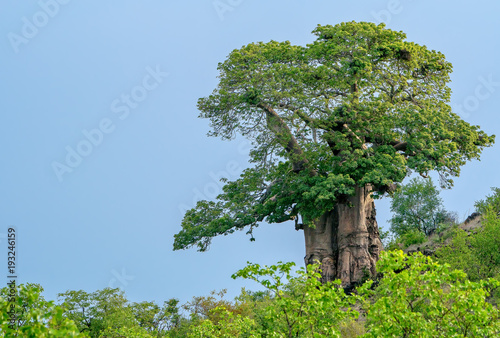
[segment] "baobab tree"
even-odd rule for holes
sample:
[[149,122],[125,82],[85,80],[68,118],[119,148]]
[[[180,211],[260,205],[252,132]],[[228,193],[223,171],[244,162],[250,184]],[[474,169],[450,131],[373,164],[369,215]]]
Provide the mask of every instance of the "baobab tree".
[[413,172],[426,176],[433,170],[438,171],[443,186],[451,186],[453,177],[459,175],[461,166],[471,159],[478,159],[483,148],[492,145],[494,138],[463,120],[451,111],[449,83],[452,66],[441,53],[407,41],[404,33],[386,29],[383,24],[349,22],[336,25],[318,26],[313,32],[317,40],[304,47],[285,42],[252,43],[235,50],[218,66],[220,82],[212,94],[198,101],[200,117],[210,119],[212,129],[208,135],[230,140],[239,134],[251,140],[250,162],[255,166],[245,170],[236,181],[227,181],[216,201],[199,201],[196,207],[186,212],[180,232],[175,235],[174,249],[184,249],[196,245],[200,251],[207,250],[213,237],[244,229],[253,237],[252,231],[263,222],[276,223],[294,220],[296,229],[304,232],[307,265],[319,260],[323,265],[323,280],[341,279],[344,286],[349,286],[367,276],[375,274],[375,265],[382,247],[375,215],[374,199],[394,190],[398,183]]

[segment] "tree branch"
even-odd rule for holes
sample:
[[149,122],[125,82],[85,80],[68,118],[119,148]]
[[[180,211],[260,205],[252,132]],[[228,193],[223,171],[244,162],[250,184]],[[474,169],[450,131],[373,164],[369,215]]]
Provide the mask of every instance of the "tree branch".
[[347,130],[351,136],[355,138],[360,142],[362,146],[360,147],[364,150],[366,150],[368,149],[364,141],[350,129],[348,125],[344,123],[342,126],[343,126],[343,128]]
[[391,144],[394,148],[396,151],[400,151],[400,150],[404,152],[407,148],[407,142],[401,142],[395,141],[396,144],[392,144],[392,141]]
[[[290,160],[291,160],[294,172],[299,172],[310,166],[308,161],[305,157],[303,151],[287,125],[275,110],[267,104],[259,103],[256,106],[264,110],[267,116],[267,123],[268,127],[275,135],[280,143],[284,146],[286,151],[290,154]],[[312,175],[316,175],[316,172],[313,168]]]
[[332,127],[322,121],[309,116],[303,112],[298,108],[285,104],[280,104],[279,107],[289,109],[301,119],[303,120],[305,124],[312,128],[321,128],[325,130],[328,130]]

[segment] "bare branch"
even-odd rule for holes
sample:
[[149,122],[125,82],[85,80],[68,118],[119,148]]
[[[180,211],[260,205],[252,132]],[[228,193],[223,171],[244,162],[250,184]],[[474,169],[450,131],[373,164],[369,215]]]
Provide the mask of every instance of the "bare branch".
[[363,150],[367,150],[368,149],[364,141],[357,135],[351,130],[347,124],[343,124],[343,128],[347,130],[351,136],[357,139],[362,145],[363,146],[361,146]]

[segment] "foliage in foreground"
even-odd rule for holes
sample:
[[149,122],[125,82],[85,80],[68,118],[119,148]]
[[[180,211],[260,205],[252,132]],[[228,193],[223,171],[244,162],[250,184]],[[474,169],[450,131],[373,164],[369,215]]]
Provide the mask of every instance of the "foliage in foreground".
[[[11,287],[5,287],[0,290],[0,337],[86,337],[79,332],[75,323],[64,316],[64,310],[61,306],[55,305],[53,301],[46,301],[41,294],[43,288],[37,284],[22,284]],[[10,321],[14,318],[13,322]]]
[[408,256],[401,251],[383,251],[377,267],[382,276],[376,281],[368,281],[352,293],[346,293],[338,282],[321,284],[319,266],[315,265],[293,272],[294,263],[280,263],[270,266],[251,264],[234,274],[232,278],[243,278],[257,281],[265,291],[251,292],[245,291],[233,302],[223,300],[223,291],[219,296],[197,297],[184,308],[190,311],[190,316],[182,316],[177,300],[171,300],[161,307],[152,302],[130,303],[118,289],[105,289],[88,294],[82,291],[69,291],[60,295],[64,300],[61,306],[44,300],[39,286],[31,284],[19,286],[17,290],[17,331],[8,331],[7,298],[8,288],[1,289],[0,305],[2,318],[0,337],[131,337],[301,337],[456,337],[477,336],[492,337],[500,335],[500,313],[498,308],[487,301],[491,290],[500,287],[500,281],[493,279],[470,281],[465,273],[420,254]]
[[317,265],[309,265],[306,271],[303,267],[297,271],[296,275],[290,272],[295,263],[279,263],[275,265],[261,267],[257,264],[249,264],[243,269],[234,274],[233,278],[239,277],[254,280],[270,292],[273,297],[273,301],[256,311],[258,317],[253,333],[265,336],[271,335],[293,337],[313,337],[317,336],[334,337],[341,337],[338,328],[341,323],[356,319],[360,314],[351,308],[357,302],[357,297],[346,295],[343,289],[339,287],[340,282],[321,284],[321,276]]
[[[234,275],[259,282],[265,289],[270,291],[268,301],[256,306],[253,314],[246,318],[235,316],[229,321],[230,312],[225,311],[226,319],[215,323],[208,319],[193,328],[188,336],[193,337],[333,337],[348,336],[349,331],[357,330],[356,335],[370,337],[439,337],[494,336],[500,334],[500,311],[486,300],[490,290],[500,286],[500,282],[494,279],[472,282],[468,280],[465,273],[440,264],[421,254],[407,256],[401,251],[383,252],[377,267],[384,276],[376,283],[370,281],[358,288],[357,293],[345,294],[338,284],[323,284],[319,282],[318,266],[310,266],[307,271],[299,270],[297,277],[290,274],[292,263],[281,263],[268,267],[251,264]],[[223,307],[216,310],[224,312]]]
[[363,294],[372,296],[363,307],[366,311],[366,327],[368,331],[367,337],[454,337],[483,336],[490,337],[500,334],[500,313],[498,309],[486,301],[490,290],[500,286],[500,281],[493,279],[471,282],[463,271],[451,269],[449,265],[442,265],[419,253],[411,256],[404,255],[402,251],[385,252],[377,265],[379,273],[385,274],[374,291],[369,288],[372,282],[366,283],[360,290]]

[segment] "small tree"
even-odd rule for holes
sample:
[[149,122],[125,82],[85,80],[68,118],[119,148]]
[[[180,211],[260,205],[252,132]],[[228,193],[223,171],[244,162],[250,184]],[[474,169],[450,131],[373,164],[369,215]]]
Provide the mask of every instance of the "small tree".
[[140,327],[137,319],[134,315],[134,310],[126,298],[124,292],[117,288],[105,288],[92,293],[88,293],[82,290],[76,291],[68,291],[57,296],[63,301],[61,305],[65,308],[64,316],[69,319],[75,322],[79,330],[84,333],[93,338],[116,335],[119,336],[120,332],[135,332],[137,337],[139,331],[142,331],[143,336],[147,336],[147,330]]
[[398,192],[394,194],[391,204],[391,210],[394,214],[390,221],[391,225],[391,229],[397,236],[403,236],[410,231],[419,231],[428,236],[434,232],[439,224],[450,220],[452,216],[449,212],[445,211],[442,204],[442,200],[439,196],[439,191],[434,185],[431,179],[414,178]]
[[157,336],[162,336],[168,331],[176,328],[179,324],[181,316],[179,312],[180,310],[179,305],[178,307],[179,300],[173,298],[165,301],[163,307],[161,307],[154,302],[145,301],[138,303],[134,303],[131,305],[133,314],[137,321],[139,326],[151,334]]
[[496,187],[492,187],[493,194],[486,196],[485,200],[480,200],[475,203],[475,207],[477,212],[484,214],[489,208],[490,210],[498,215],[500,212],[500,188]]

